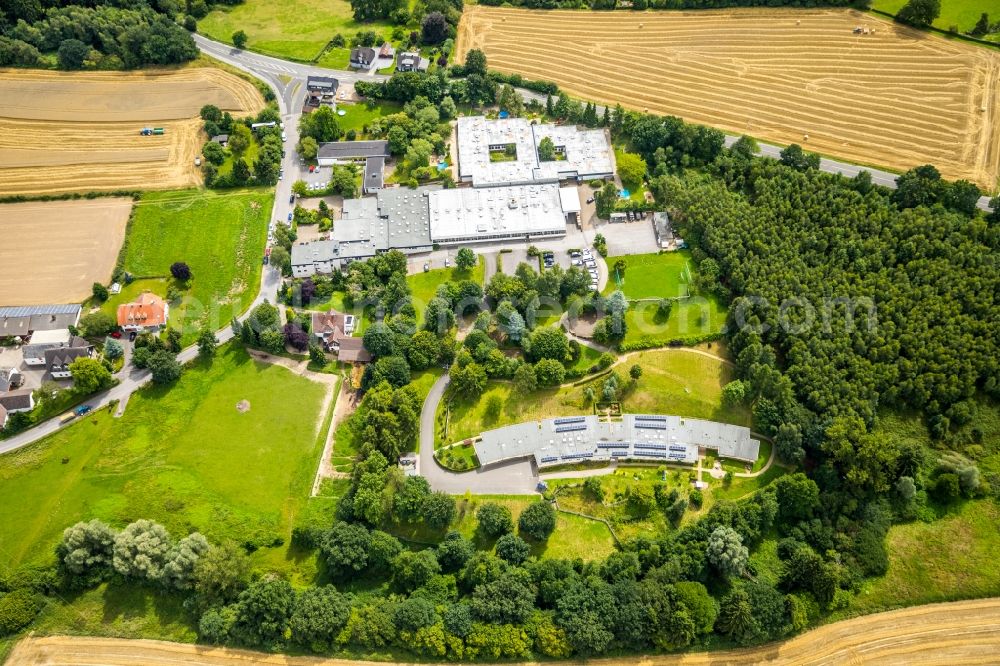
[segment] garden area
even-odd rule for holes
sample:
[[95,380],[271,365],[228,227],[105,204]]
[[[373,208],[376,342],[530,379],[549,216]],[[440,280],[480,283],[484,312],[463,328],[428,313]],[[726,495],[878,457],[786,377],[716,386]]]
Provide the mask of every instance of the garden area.
[[[119,304],[133,301],[142,291],[150,291],[170,301],[169,325],[182,332],[184,345],[192,343],[205,323],[215,330],[225,327],[232,317],[242,314],[257,294],[267,227],[274,194],[260,189],[218,191],[188,190],[143,194],[136,206],[122,253],[122,267],[135,281],[123,285],[122,292],[111,296],[101,309],[114,316]],[[183,262],[190,268],[191,278],[184,282],[172,277],[170,267],[176,262]]]
[[476,265],[469,269],[464,269],[456,265],[448,268],[434,269],[428,271],[406,275],[406,280],[410,290],[413,304],[416,311],[416,318],[418,322],[423,320],[423,314],[428,304],[436,295],[439,287],[448,282],[458,282],[469,280],[479,285],[483,285],[485,270],[485,262],[481,256],[476,255],[477,260]]

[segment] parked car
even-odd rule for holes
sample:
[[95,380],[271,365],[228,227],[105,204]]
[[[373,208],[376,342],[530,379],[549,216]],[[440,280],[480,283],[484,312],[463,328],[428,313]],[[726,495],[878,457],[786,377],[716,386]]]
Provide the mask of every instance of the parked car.
[[82,416],[92,411],[93,407],[90,405],[79,405],[74,411],[75,416]]
[[448,268],[450,265],[450,260],[447,258],[445,258],[444,263],[445,268]]
[[570,257],[574,258],[578,258],[581,256],[581,252],[576,250],[574,250],[569,252]]
[[289,199],[289,204],[294,204],[295,200],[295,196],[296,195],[292,194]]
[[575,259],[575,258],[571,260],[571,264],[575,266],[580,266],[584,263],[579,259]]
[[283,142],[287,140],[287,137],[285,132],[283,131],[281,135],[281,136]]
[[122,336],[122,332],[117,330],[115,331],[114,331],[110,334],[112,338],[116,339],[120,339]]
[[137,332],[136,331],[132,331],[129,335],[129,341],[133,341],[135,340],[137,336]]
[[291,212],[289,212],[287,218],[288,223],[292,222],[293,218],[293,213]]
[[315,171],[315,167],[314,165],[310,165],[308,171],[310,172],[308,173],[313,173]]
[[592,198],[588,198],[586,201],[587,204],[593,204],[595,201],[595,199],[591,197]]
[[425,262],[423,265],[423,271],[425,272],[429,272],[430,268],[430,266],[429,262]]

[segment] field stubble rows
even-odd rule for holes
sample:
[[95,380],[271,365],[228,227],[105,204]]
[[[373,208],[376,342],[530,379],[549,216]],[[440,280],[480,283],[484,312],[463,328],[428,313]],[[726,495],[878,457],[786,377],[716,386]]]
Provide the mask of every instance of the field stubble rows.
[[[0,195],[129,189],[158,189],[199,185],[200,176],[194,164],[203,140],[198,113],[203,104],[212,104],[238,115],[262,109],[263,99],[251,83],[214,67],[135,73],[102,72],[70,74],[29,70],[0,70]],[[140,128],[153,125],[167,130],[163,136],[139,136]]]
[[[1000,53],[952,42],[853,11],[839,10],[727,10],[692,12],[626,12],[542,11],[474,6],[464,12],[456,49],[461,55],[471,48],[483,48],[493,69],[554,81],[573,96],[666,114],[779,143],[801,143],[809,150],[903,170],[930,161],[949,178],[967,178],[992,189],[1000,173]],[[856,25],[876,30],[873,34],[854,34]]]

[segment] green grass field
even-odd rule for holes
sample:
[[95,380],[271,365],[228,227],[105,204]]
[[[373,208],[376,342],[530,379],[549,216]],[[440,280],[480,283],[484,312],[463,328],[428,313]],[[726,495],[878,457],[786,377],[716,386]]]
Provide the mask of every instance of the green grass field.
[[[213,541],[228,539],[266,546],[277,538],[288,540],[294,515],[307,497],[321,446],[316,434],[324,387],[276,366],[257,364],[240,348],[226,345],[210,365],[197,364],[188,368],[179,382],[171,387],[148,387],[133,395],[122,418],[116,419],[105,409],[34,445],[0,458],[0,529],[5,547],[0,552],[0,571],[31,561],[49,559],[63,529],[77,521],[96,517],[119,526],[141,517],[161,521],[176,537],[198,529]],[[279,567],[286,567],[283,549],[262,548],[256,555]],[[250,411],[241,414],[235,407],[240,400],[250,401]],[[273,560],[268,551],[281,550]]]
[[916,522],[892,527],[888,535],[889,569],[886,576],[866,583],[845,612],[832,616],[829,620],[834,621],[848,615],[870,613],[895,607],[962,599],[1000,595],[1000,569],[996,565],[996,555],[1000,550],[1000,507],[991,500],[965,502],[949,515],[931,523]]
[[[642,366],[644,372],[636,387],[627,391],[622,400],[622,409],[628,412],[673,414],[749,426],[750,416],[746,408],[726,408],[721,405],[721,388],[733,378],[732,370],[719,360],[683,351],[652,350],[635,354],[613,367],[627,380],[629,368],[634,364]],[[483,431],[515,423],[561,415],[588,414],[593,412],[593,406],[586,403],[583,393],[586,386],[539,390],[527,396],[517,395],[511,382],[492,382],[482,397],[474,403],[452,401],[447,437],[443,436],[445,401],[441,402],[436,439],[440,445],[476,436]],[[499,418],[490,421],[485,414],[486,403],[492,394],[499,396],[503,405]],[[598,378],[593,383],[598,393],[602,379]]]
[[482,285],[484,279],[485,269],[484,262],[480,256],[477,265],[470,270],[463,270],[455,266],[407,275],[406,279],[411,291],[414,306],[416,310],[418,323],[422,323],[423,313],[428,302],[433,299],[439,286],[449,281],[457,282],[465,280],[470,280]]
[[[934,27],[944,30],[948,30],[953,26],[957,26],[959,31],[963,33],[971,30],[984,12],[989,14],[991,22],[1000,19],[1000,4],[995,0],[941,0],[941,9],[940,16],[933,23]],[[874,0],[871,8],[894,15],[906,4],[908,0]]]
[[[687,250],[657,254],[631,255],[607,258],[607,264],[612,272],[604,293],[608,295],[620,288],[631,303],[626,316],[626,333],[623,341],[626,345],[649,341],[651,346],[662,346],[674,339],[693,339],[720,332],[726,322],[727,308],[713,295],[701,295],[693,290],[691,256]],[[669,317],[665,318],[658,313],[658,300],[662,298],[677,298],[689,296],[675,301]],[[615,277],[614,265],[619,259],[627,263],[620,287]]]
[[[358,31],[373,30],[386,40],[391,32],[391,26],[385,22],[361,23],[354,21],[350,4],[345,0],[284,0],[280,2],[269,2],[265,0],[247,0],[243,3],[230,7],[219,5],[207,16],[198,22],[198,32],[219,41],[232,44],[232,34],[238,30],[244,30],[248,37],[247,47],[267,54],[302,61],[310,61],[319,55],[335,34],[339,33],[349,40]],[[347,67],[345,61],[341,68]]]
[[134,276],[159,278],[154,280],[141,280],[127,286],[103,306],[106,311],[114,312],[119,304],[133,300],[143,289],[165,296],[168,286],[184,287],[170,278],[170,265],[178,260],[187,263],[193,274],[180,303],[171,304],[170,325],[184,332],[185,344],[193,341],[205,321],[217,330],[246,309],[256,296],[259,285],[268,221],[273,202],[273,193],[262,190],[183,190],[144,194],[137,207],[127,240],[124,264],[126,270]]
[[378,118],[402,112],[402,106],[392,102],[383,102],[369,106],[365,103],[343,104],[337,104],[337,110],[345,112],[343,116],[337,116],[338,125],[342,131],[346,132],[353,129],[358,133],[358,139],[362,138],[364,128]]

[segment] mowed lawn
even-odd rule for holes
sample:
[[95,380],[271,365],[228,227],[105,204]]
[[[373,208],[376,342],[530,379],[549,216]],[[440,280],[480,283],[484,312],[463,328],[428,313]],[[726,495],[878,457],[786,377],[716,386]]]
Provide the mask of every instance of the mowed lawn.
[[[629,368],[636,363],[643,368],[643,375],[634,387],[626,389],[622,402],[622,411],[637,413],[660,413],[713,420],[741,425],[750,425],[749,411],[745,408],[728,408],[721,405],[721,388],[734,378],[732,369],[720,360],[683,350],[670,349],[640,352],[620,361],[613,367],[627,383]],[[436,443],[442,445],[473,437],[486,430],[521,422],[557,416],[593,413],[593,406],[584,399],[584,389],[591,384],[599,395],[604,377],[599,377],[591,383],[555,389],[542,389],[528,395],[519,395],[510,382],[491,382],[483,396],[474,403],[456,400],[451,403],[447,436],[443,434],[444,412],[447,408],[444,399],[439,408]],[[498,419],[488,419],[485,405],[494,394],[500,398],[502,406]]]
[[[694,290],[692,282],[695,272],[688,250],[663,253],[610,257],[606,260],[611,274],[604,294],[609,295],[620,288],[631,303],[626,316],[626,333],[623,341],[626,345],[648,340],[660,345],[666,345],[670,340],[699,338],[720,332],[725,324],[728,309],[713,295],[703,295]],[[669,317],[663,317],[658,311],[658,301],[663,298],[675,299]],[[616,279],[613,266],[620,260],[627,262],[620,286]]]
[[482,286],[485,272],[484,260],[477,255],[478,260],[477,265],[470,270],[463,270],[455,266],[407,275],[406,279],[411,292],[412,299],[417,315],[417,324],[422,324],[423,313],[429,301],[435,297],[438,287],[450,281],[455,282],[470,280]]
[[[105,409],[40,442],[0,458],[0,529],[4,547],[0,551],[0,572],[30,561],[50,559],[64,528],[80,520],[99,518],[118,527],[142,517],[162,522],[175,536],[199,529],[213,542],[228,539],[261,547],[263,558],[276,538],[288,542],[293,516],[307,496],[322,444],[316,440],[324,387],[277,366],[256,363],[240,347],[224,346],[211,364],[190,365],[174,387],[149,387],[132,395],[124,415],[117,420]],[[235,406],[245,399],[251,408],[242,414]]]
[[[933,23],[934,27],[944,30],[948,30],[953,26],[957,26],[960,33],[966,33],[974,27],[982,13],[988,13],[991,23],[1000,20],[1000,4],[995,0],[941,0],[940,5],[941,9],[939,17]],[[906,4],[908,0],[873,0],[872,9],[879,10],[894,15]]]
[[844,613],[833,616],[830,621],[841,619],[841,615],[857,615],[901,606],[1000,595],[1000,569],[996,565],[996,556],[1000,549],[1000,508],[992,500],[967,501],[949,515],[930,523],[917,522],[895,526],[890,529],[886,544],[889,555],[889,568],[886,576],[865,584]]
[[[193,341],[204,322],[216,330],[223,327],[236,315],[242,314],[256,296],[259,286],[268,222],[273,203],[273,192],[243,189],[218,192],[207,190],[189,190],[144,194],[138,205],[126,240],[125,269],[135,277],[160,279],[136,281],[104,306],[109,311],[114,311],[118,304],[132,299],[146,288],[164,297],[169,286],[182,287],[182,301],[171,305],[170,325],[181,330],[187,343]],[[170,266],[177,261],[188,263],[193,277],[186,285],[176,284],[170,274]]]
[[245,2],[231,7],[219,5],[198,23],[198,32],[224,43],[232,43],[232,33],[242,29],[248,36],[247,47],[265,53],[294,60],[308,61],[317,58],[336,33],[342,34],[349,43],[354,34],[360,31],[373,30],[384,39],[389,37],[392,27],[386,22],[359,23],[353,19],[351,5],[347,0],[283,0],[276,2],[265,0],[245,0]]

